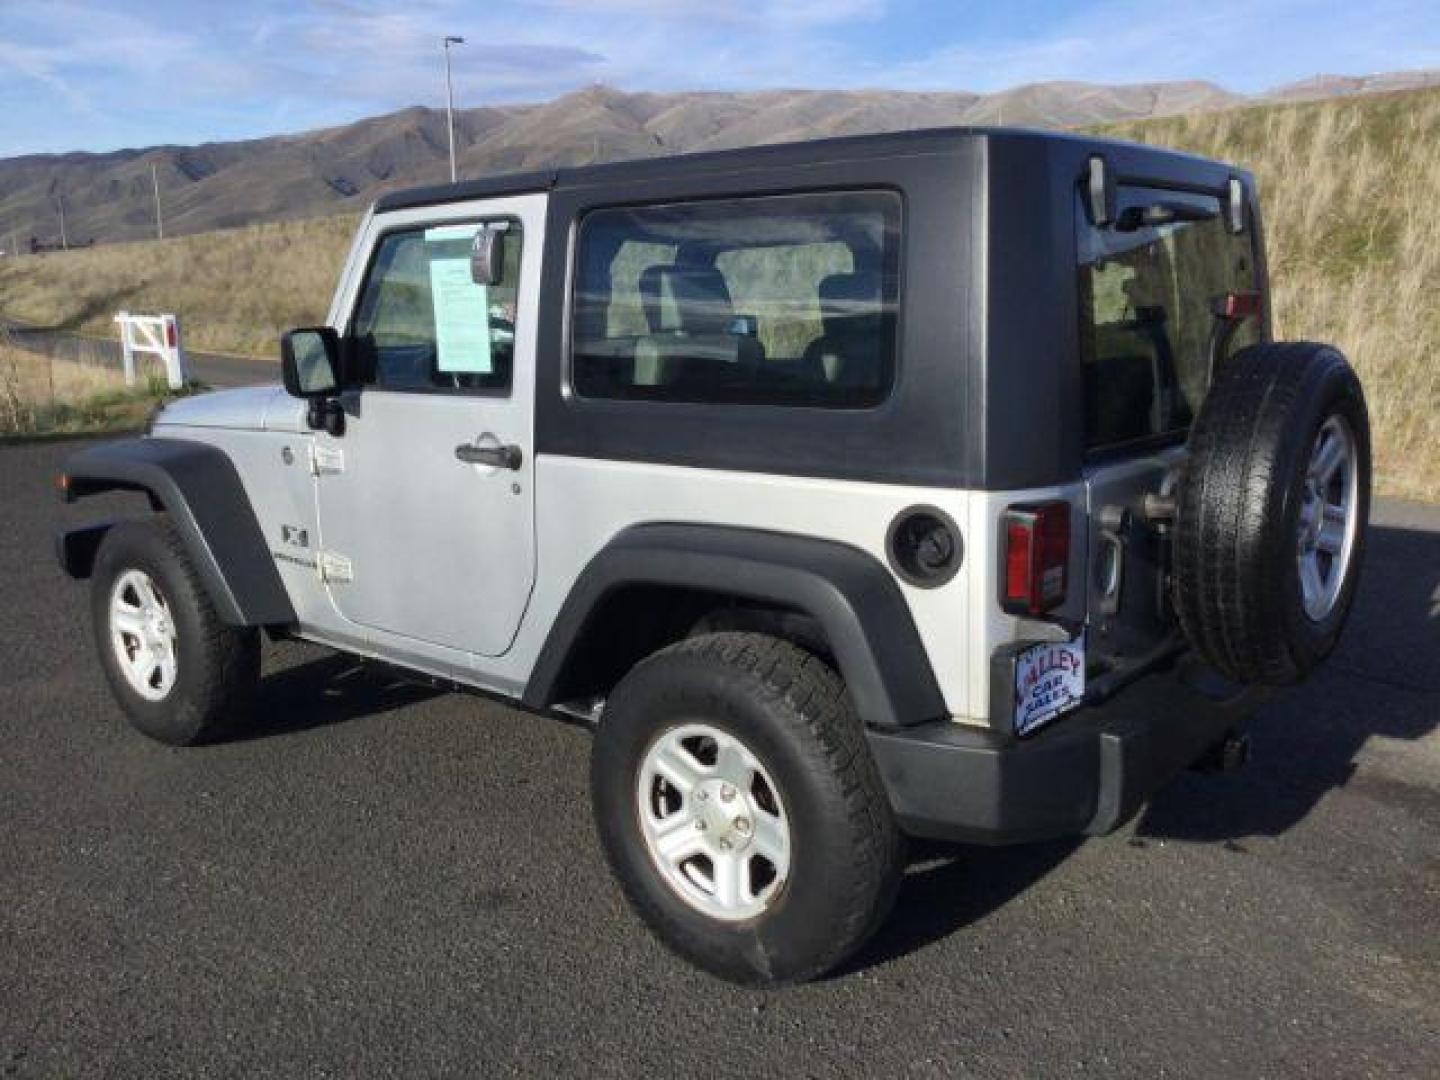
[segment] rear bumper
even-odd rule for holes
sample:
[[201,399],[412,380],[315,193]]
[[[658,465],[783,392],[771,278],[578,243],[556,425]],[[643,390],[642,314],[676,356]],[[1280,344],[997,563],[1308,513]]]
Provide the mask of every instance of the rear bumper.
[[1078,834],[1102,835],[1124,824],[1153,793],[1210,749],[1263,701],[1263,692],[1235,689],[1193,661],[1182,660],[1169,669],[1141,678],[1102,704],[1082,708],[1023,740],[943,720],[897,731],[868,731],[868,739],[902,829],[914,836],[988,844],[1010,844]]

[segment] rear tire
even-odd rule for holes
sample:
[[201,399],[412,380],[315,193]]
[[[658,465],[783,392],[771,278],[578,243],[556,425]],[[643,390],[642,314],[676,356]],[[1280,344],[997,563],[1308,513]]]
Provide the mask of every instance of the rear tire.
[[1368,417],[1361,384],[1341,353],[1328,345],[1297,342],[1264,344],[1243,350],[1222,364],[1188,439],[1190,454],[1179,484],[1175,530],[1173,595],[1179,621],[1195,650],[1221,674],[1240,683],[1286,685],[1302,679],[1334,649],[1353,600],[1362,560],[1370,504],[1371,454]]
[[227,625],[219,618],[178,535],[164,515],[156,517],[119,523],[108,531],[98,551],[92,577],[91,608],[97,648],[114,695],[136,730],[168,745],[187,745],[218,740],[249,715],[260,670],[259,631]]
[[[669,948],[691,962],[727,980],[748,985],[776,985],[814,979],[846,959],[871,935],[891,908],[903,866],[903,842],[859,721],[840,680],[821,660],[787,642],[757,633],[718,633],[685,640],[646,659],[621,681],[608,701],[592,752],[591,783],[596,823],[607,858],[633,907]],[[722,867],[735,858],[746,868],[732,879]],[[723,881],[742,881],[728,898]],[[732,763],[745,779],[734,780]]]

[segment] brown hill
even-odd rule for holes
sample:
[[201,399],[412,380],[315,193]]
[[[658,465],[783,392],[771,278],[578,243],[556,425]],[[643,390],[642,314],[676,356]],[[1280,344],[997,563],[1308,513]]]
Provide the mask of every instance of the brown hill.
[[1276,88],[1264,95],[1267,100],[1288,101],[1303,101],[1366,93],[1394,92],[1440,86],[1440,70],[1385,73],[1361,76],[1322,74]]

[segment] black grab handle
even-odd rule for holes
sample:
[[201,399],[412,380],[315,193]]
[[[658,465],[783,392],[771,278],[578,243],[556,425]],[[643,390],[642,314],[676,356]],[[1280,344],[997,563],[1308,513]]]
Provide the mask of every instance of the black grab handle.
[[461,444],[455,448],[455,455],[460,461],[470,464],[482,465],[518,471],[523,462],[523,453],[520,447],[514,444],[490,446],[483,446],[472,444]]

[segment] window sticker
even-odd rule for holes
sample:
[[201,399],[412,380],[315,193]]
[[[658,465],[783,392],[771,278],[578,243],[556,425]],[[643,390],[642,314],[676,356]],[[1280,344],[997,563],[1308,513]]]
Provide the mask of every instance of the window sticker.
[[434,316],[438,372],[459,374],[491,374],[494,369],[489,321],[488,287],[473,283],[470,268],[470,246],[478,225],[427,228],[425,235]]

